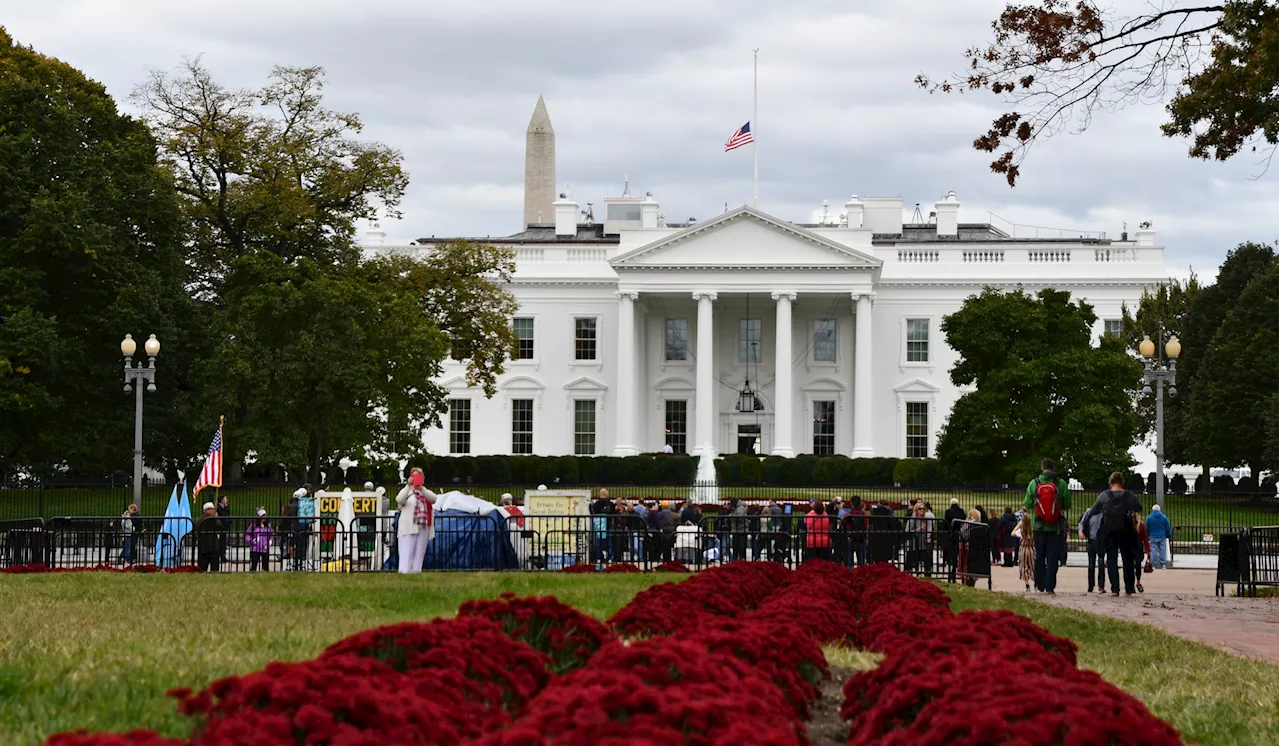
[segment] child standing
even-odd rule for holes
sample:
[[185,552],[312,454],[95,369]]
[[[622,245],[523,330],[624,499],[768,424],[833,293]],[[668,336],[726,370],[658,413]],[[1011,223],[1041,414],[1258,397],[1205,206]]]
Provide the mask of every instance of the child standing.
[[1023,515],[1019,524],[1021,556],[1019,562],[1019,577],[1023,582],[1028,593],[1031,589],[1031,582],[1034,577],[1035,559],[1035,544],[1031,512]]
[[250,549],[251,560],[249,572],[258,571],[260,565],[262,571],[269,571],[269,556],[270,548],[273,537],[273,530],[268,523],[266,508],[260,507],[257,511],[257,521],[246,530],[244,538]]

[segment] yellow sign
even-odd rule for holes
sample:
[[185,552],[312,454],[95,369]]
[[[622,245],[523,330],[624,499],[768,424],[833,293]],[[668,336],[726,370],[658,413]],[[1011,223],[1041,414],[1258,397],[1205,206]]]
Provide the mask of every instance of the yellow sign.
[[558,552],[578,555],[580,544],[584,549],[587,545],[589,527],[589,507],[591,492],[587,490],[529,490],[525,492],[524,509],[527,518],[526,529],[535,532],[538,541],[550,552]]
[[[373,515],[377,513],[378,497],[353,497],[353,509],[357,516],[364,515]],[[339,495],[335,497],[322,497],[317,500],[317,508],[319,513],[323,515],[328,514],[337,515],[340,510],[342,499]]]

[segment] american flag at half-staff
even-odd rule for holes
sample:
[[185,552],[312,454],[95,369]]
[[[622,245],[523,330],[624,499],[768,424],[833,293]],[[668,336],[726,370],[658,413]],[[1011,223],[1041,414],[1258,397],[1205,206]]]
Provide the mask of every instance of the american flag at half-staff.
[[725,153],[737,148],[753,142],[754,140],[750,127],[750,122],[747,122],[730,136],[726,142],[724,147]]
[[220,426],[213,439],[203,467],[193,489],[193,495],[198,495],[202,489],[209,486],[220,487],[222,483],[223,450],[222,435],[222,423],[220,419]]

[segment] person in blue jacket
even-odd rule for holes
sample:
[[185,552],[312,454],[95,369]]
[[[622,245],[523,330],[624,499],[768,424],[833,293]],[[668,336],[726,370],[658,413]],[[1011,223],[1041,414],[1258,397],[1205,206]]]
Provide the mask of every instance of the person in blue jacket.
[[1159,505],[1154,505],[1150,514],[1146,520],[1146,526],[1151,548],[1151,561],[1154,569],[1164,569],[1167,545],[1172,535],[1171,524]]

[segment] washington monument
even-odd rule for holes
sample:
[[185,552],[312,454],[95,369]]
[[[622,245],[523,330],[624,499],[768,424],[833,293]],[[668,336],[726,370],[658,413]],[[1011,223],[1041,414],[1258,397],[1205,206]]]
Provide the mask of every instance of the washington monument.
[[553,203],[555,199],[555,136],[543,99],[540,94],[527,129],[524,199],[524,225],[554,222]]

